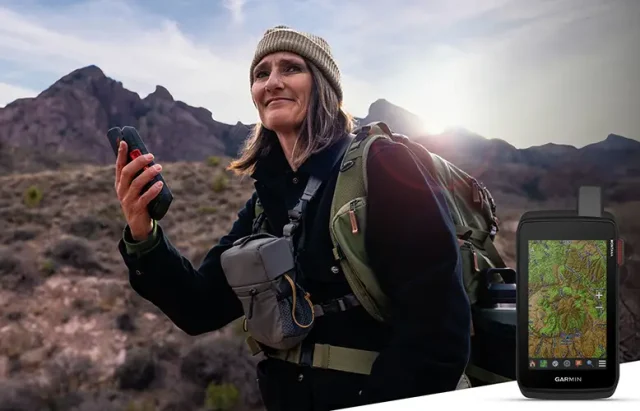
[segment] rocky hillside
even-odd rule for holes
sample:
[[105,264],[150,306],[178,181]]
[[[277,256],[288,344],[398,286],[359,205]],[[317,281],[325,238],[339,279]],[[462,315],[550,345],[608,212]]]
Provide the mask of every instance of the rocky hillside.
[[[124,265],[115,246],[125,224],[113,188],[114,166],[81,166],[72,170],[44,172],[0,177],[0,311],[0,404],[14,411],[110,410],[199,411],[216,409],[206,405],[217,404],[228,410],[259,410],[261,406],[252,368],[256,359],[246,351],[237,323],[220,332],[193,338],[178,330],[159,310],[130,290]],[[163,174],[175,195],[174,203],[162,223],[171,240],[182,253],[197,265],[211,246],[229,229],[237,211],[253,190],[251,183],[228,174],[223,168],[228,160],[215,157],[206,162],[177,162],[164,164]],[[640,248],[640,225],[636,215],[640,202],[628,202],[611,207],[621,220],[622,234],[627,241],[627,261],[621,277],[623,309],[621,320],[623,358],[627,361],[640,359],[640,275],[640,259],[634,249]],[[515,264],[515,228],[523,209],[504,204],[498,210],[503,225],[496,244],[510,266]],[[544,202],[527,208],[549,207]]]
[[[188,336],[169,322],[160,311],[131,291],[124,266],[116,247],[125,223],[113,188],[114,166],[82,166],[70,171],[55,171],[0,177],[0,297],[0,409],[19,411],[57,410],[147,411],[235,409],[240,410],[260,410],[261,404],[254,377],[254,358],[247,351],[239,328],[235,323],[220,332],[194,338]],[[250,194],[251,184],[228,175],[214,157],[208,164],[178,162],[165,165],[164,173],[176,198],[163,224],[175,244],[195,265],[229,227],[238,209]]]

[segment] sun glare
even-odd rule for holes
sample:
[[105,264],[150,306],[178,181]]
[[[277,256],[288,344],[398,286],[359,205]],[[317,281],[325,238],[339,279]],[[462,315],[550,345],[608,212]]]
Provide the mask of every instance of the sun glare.
[[420,116],[423,122],[426,132],[430,134],[439,134],[451,128],[462,126],[464,122],[470,121],[471,113],[468,109],[468,96],[469,88],[467,84],[468,77],[466,72],[467,68],[465,64],[460,64],[459,58],[426,63],[427,70],[416,67],[416,73],[409,78],[417,78],[422,76],[421,82],[416,81],[417,87],[411,90],[407,95],[411,95],[411,106],[414,112]]
[[432,134],[440,134],[444,132],[448,129],[460,126],[460,115],[453,109],[453,105],[443,104],[442,106],[428,112],[424,112],[421,116],[424,122],[424,127],[427,133]]
[[447,128],[451,127],[452,125],[443,122],[425,121],[425,129],[428,134],[441,134],[445,132]]
[[463,94],[458,92],[455,86],[446,81],[442,81],[438,83],[431,83],[429,87],[425,87],[425,91],[422,96],[410,98],[411,103],[407,104],[412,112],[419,116],[422,122],[425,132],[429,134],[440,134],[451,128],[462,126],[462,122],[467,121],[464,117],[464,103],[462,99]]

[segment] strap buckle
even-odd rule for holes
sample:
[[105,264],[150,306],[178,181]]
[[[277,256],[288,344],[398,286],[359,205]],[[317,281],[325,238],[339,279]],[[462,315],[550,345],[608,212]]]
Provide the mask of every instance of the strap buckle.
[[258,354],[263,351],[262,347],[260,345],[253,337],[249,336],[245,339],[245,341],[253,356],[257,355]]
[[316,318],[323,316],[330,313],[336,313],[343,312],[347,310],[361,305],[357,297],[353,294],[348,294],[346,295],[329,301],[325,303],[317,304],[314,308],[316,314]]

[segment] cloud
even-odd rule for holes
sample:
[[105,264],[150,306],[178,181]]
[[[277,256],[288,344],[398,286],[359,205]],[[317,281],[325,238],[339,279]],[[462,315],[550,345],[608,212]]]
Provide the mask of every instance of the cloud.
[[386,0],[353,1],[329,0],[291,0],[157,1],[150,10],[135,2],[98,0],[54,7],[46,4],[19,8],[0,7],[0,65],[8,62],[19,75],[10,79],[0,71],[0,80],[7,84],[0,91],[0,102],[17,96],[7,86],[27,92],[45,87],[76,68],[95,63],[109,75],[144,96],[161,83],[179,100],[210,109],[215,119],[229,123],[256,121],[256,115],[249,94],[248,65],[257,42],[266,28],[282,23],[326,37],[342,70],[346,108],[363,117],[372,101],[383,97],[424,117],[432,126],[460,125],[491,137],[503,138],[520,147],[552,141],[579,145],[603,138],[610,131],[634,137],[640,135],[640,120],[631,113],[640,108],[640,91],[632,80],[640,68],[640,57],[633,39],[640,36],[635,20],[640,7],[638,0],[616,0],[605,3],[599,0],[478,0],[402,0],[392,5]]
[[247,0],[224,0],[224,4],[226,8],[230,11],[233,17],[234,22],[238,23],[242,22],[244,17],[243,14],[243,7]]
[[0,8],[0,54],[18,64],[26,70],[41,70],[44,66],[53,80],[79,67],[94,64],[102,68],[108,76],[121,80],[126,87],[143,94],[152,92],[157,83],[167,87],[175,97],[191,104],[212,107],[217,115],[226,120],[250,117],[251,113],[247,108],[249,95],[247,59],[234,56],[230,58],[221,54],[214,54],[205,44],[201,44],[186,37],[174,21],[158,17],[154,21],[141,24],[137,19],[137,9],[127,8],[123,2],[117,7],[122,11],[117,19],[111,20],[107,17],[97,26],[95,21],[100,15],[109,16],[113,13],[101,13],[99,7],[114,7],[114,3],[90,3],[85,6],[75,8],[72,13],[53,15],[49,23]]

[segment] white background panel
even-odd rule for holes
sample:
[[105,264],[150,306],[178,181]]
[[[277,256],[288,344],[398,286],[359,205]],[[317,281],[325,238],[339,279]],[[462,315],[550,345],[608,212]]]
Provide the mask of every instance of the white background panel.
[[604,411],[608,409],[619,410],[640,410],[640,361],[623,364],[620,367],[620,377],[617,390],[610,398],[599,400],[564,400],[560,401],[527,399],[521,394],[516,382],[503,383],[494,385],[438,394],[415,398],[354,408],[352,410],[374,411],[437,410],[452,411],[456,409],[482,411],[520,411],[524,410],[547,411],[553,410],[572,411],[578,411],[595,410]]

